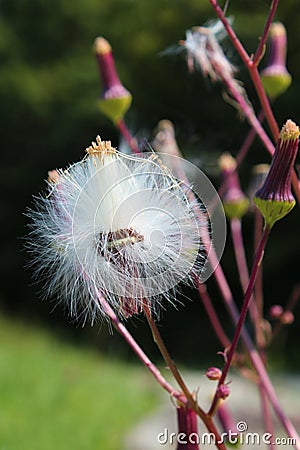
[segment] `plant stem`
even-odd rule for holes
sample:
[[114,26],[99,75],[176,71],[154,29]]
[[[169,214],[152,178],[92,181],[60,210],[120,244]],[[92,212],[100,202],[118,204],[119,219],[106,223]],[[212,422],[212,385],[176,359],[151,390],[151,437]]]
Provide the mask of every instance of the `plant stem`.
[[238,38],[234,31],[232,27],[226,18],[223,11],[219,5],[217,0],[209,0],[219,19],[222,21],[223,25],[227,32],[229,37],[244,63],[248,70],[256,90],[263,110],[264,110],[265,116],[272,132],[274,140],[277,141],[279,134],[279,129],[268,100],[267,96],[263,87],[261,81],[257,68],[257,66],[253,64],[253,61]]
[[171,358],[157,327],[152,317],[149,308],[146,302],[143,307],[144,312],[153,336],[154,341],[157,345],[166,363],[185,396],[186,402],[188,407],[192,408],[195,412],[202,420],[206,426],[209,432],[213,433],[216,439],[216,445],[219,450],[226,450],[225,445],[221,442],[222,440],[212,420],[197,403],[187,387],[183,379],[176,366]]
[[[247,289],[245,293],[244,300],[242,308],[240,315],[235,331],[231,346],[223,369],[222,374],[218,383],[218,387],[224,384],[240,337],[245,319],[247,314],[257,273],[258,269],[263,257],[264,251],[270,232],[270,228],[267,226],[265,226],[256,254],[253,265]],[[208,413],[210,417],[213,415],[217,406],[219,400],[217,391],[217,389],[210,409]]]
[[260,40],[259,44],[253,59],[253,63],[256,67],[258,65],[264,53],[265,46],[269,31],[272,22],[276,11],[278,6],[279,0],[273,0],[270,9],[266,22],[263,32],[262,36]]
[[233,80],[228,77],[224,77],[223,80],[225,84],[240,106],[243,113],[246,117],[249,123],[253,128],[265,147],[271,155],[274,153],[275,149],[273,144],[266,133],[261,124],[257,118],[252,108],[241,93],[239,89],[237,88],[237,84],[233,82]]
[[[244,327],[241,334],[243,342],[249,353],[250,359],[260,379],[260,381],[263,385],[266,393],[273,408],[281,422],[288,436],[295,439],[296,442],[295,449],[300,450],[300,440],[296,430],[290,420],[286,416],[282,409],[275,392],[274,388],[267,372],[264,364],[260,356],[256,350],[252,341],[246,329]],[[226,306],[230,314],[233,323],[236,327],[239,319],[239,314],[233,299],[233,297],[225,276],[222,269],[221,264],[215,267],[214,275]],[[211,257],[213,257],[213,252],[211,252]]]
[[117,127],[122,135],[129,146],[133,153],[138,154],[140,154],[141,153],[137,145],[136,141],[132,136],[125,123],[124,120],[120,119],[116,124]]
[[[143,309],[145,316],[147,320],[152,333],[153,339],[160,351],[160,352],[164,359],[168,367],[171,371],[176,381],[187,399],[193,403],[194,401],[193,397],[186,385],[183,379],[171,357],[166,347],[157,327],[151,315],[151,313],[147,305],[144,303]],[[204,417],[204,410],[203,415]]]
[[206,284],[200,282],[195,279],[196,286],[211,323],[214,330],[220,342],[224,349],[230,348],[231,343],[224,331],[217,314],[214,308],[210,297],[207,291]]
[[[241,43],[230,24],[226,18],[223,11],[219,5],[217,0],[209,0],[218,17],[221,21],[228,34],[228,35],[248,70],[259,99],[267,121],[273,136],[275,143],[278,139],[279,135],[279,129],[267,96],[261,81],[257,66],[250,57]],[[296,172],[293,170],[292,179],[292,183],[295,194],[299,203],[300,203],[300,190],[299,181]],[[273,155],[274,151],[268,143],[267,148],[271,155]],[[274,1],[273,1],[269,15],[274,13]],[[268,18],[267,20],[266,26],[268,26]],[[257,129],[254,126],[254,128],[257,133]],[[277,5],[275,2],[275,9]],[[250,122],[252,126],[254,125]]]
[[147,368],[152,374],[156,380],[171,396],[175,398],[183,404],[187,404],[187,400],[186,397],[174,389],[164,378],[159,370],[152,362],[144,352],[126,328],[120,321],[117,316],[103,296],[98,290],[97,295],[99,302],[107,315],[110,319],[114,327],[125,340],[129,345],[141,361]]
[[[235,159],[236,159],[237,166],[236,170],[237,170],[244,160],[256,136],[256,131],[252,128],[251,128],[243,143],[238,152]],[[258,115],[258,119],[260,123],[262,123],[265,117],[264,112],[265,111],[261,110]]]
[[[265,353],[265,348],[266,340],[261,325],[263,318],[263,268],[262,263],[259,267],[254,287],[254,295],[256,306],[256,310],[258,317],[255,323],[255,332],[257,347],[260,355],[264,363],[266,358]],[[260,212],[255,208],[254,214],[254,218],[255,222],[254,227],[254,248],[255,252],[258,246],[263,227],[263,218]]]
[[[242,231],[241,220],[237,218],[230,220],[231,233],[236,262],[237,264],[240,281],[244,294],[249,282],[249,274],[248,269],[245,252],[244,244],[242,235]],[[250,308],[250,315],[255,328],[257,328],[258,313],[256,309],[256,304],[251,300],[249,310]]]
[[279,136],[279,128],[271,108],[270,103],[266,94],[263,86],[261,80],[258,70],[251,60],[250,64],[249,62],[248,70],[255,88],[263,110],[273,136],[274,141],[276,142]]
[[[263,385],[259,381],[259,389],[261,402],[262,412],[262,417],[265,425],[265,429],[267,433],[269,433],[272,437],[275,436],[271,413],[268,402],[267,396]],[[276,445],[271,441],[269,445],[270,450],[272,450],[276,449]]]
[[237,263],[240,280],[241,285],[244,291],[245,291],[249,281],[249,276],[244,247],[243,241],[242,234],[241,220],[236,218],[230,220],[231,233],[233,244],[235,254],[235,258]]

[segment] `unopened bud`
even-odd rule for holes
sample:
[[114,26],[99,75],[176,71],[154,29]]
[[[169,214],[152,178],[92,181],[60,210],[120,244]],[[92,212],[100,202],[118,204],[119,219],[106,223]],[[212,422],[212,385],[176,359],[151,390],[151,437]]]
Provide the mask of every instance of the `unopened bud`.
[[242,217],[246,214],[249,205],[249,201],[244,194],[241,189],[239,180],[238,175],[236,169],[236,162],[234,158],[228,153],[223,153],[219,159],[219,165],[224,181],[226,184],[225,192],[223,196],[223,205],[225,213],[229,220],[236,218],[240,219]]
[[110,119],[115,123],[123,119],[125,114],[131,105],[132,97],[130,93],[121,83],[116,70],[111,47],[108,41],[102,37],[96,38],[94,46],[99,67],[99,69],[103,85],[103,90],[99,102],[100,110]]
[[217,389],[217,394],[218,398],[222,399],[226,399],[229,395],[230,393],[230,389],[228,385],[226,384],[221,384]]
[[282,316],[283,310],[282,306],[278,305],[274,305],[270,308],[269,313],[269,315],[271,319],[278,319]]
[[219,368],[215,367],[211,367],[209,368],[208,368],[205,374],[208,379],[213,381],[215,380],[219,380],[221,378],[222,372]]
[[286,31],[284,25],[278,22],[271,24],[269,38],[270,46],[268,63],[264,70],[261,73],[261,80],[266,91],[270,98],[274,98],[285,92],[291,84],[292,78],[286,67],[286,54],[287,44]]
[[294,314],[290,311],[284,311],[280,318],[280,322],[284,325],[289,325],[293,323],[294,321]]
[[257,207],[264,217],[267,225],[271,228],[277,220],[279,220],[285,216],[291,211],[295,204],[295,200],[291,190],[291,180],[293,168],[298,149],[299,134],[299,128],[293,121],[288,120],[282,128],[273,157],[270,169],[263,185],[255,194],[254,201]]

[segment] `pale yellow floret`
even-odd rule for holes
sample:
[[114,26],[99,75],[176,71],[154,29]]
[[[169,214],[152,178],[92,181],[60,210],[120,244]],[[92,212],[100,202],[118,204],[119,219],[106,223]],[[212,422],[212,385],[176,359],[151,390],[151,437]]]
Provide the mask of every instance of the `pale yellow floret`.
[[86,149],[86,153],[89,155],[101,155],[114,154],[118,151],[111,145],[111,141],[102,141],[99,135],[96,138],[96,142],[93,141],[91,145],[87,148]]
[[218,161],[220,169],[226,171],[233,171],[235,170],[237,165],[236,161],[229,152],[224,152],[220,157]]
[[283,141],[292,140],[296,140],[298,137],[299,139],[300,132],[299,128],[293,121],[289,119],[283,126],[280,133],[280,137]]
[[105,38],[101,37],[97,37],[95,40],[94,44],[94,48],[96,53],[102,55],[109,53],[112,51],[111,45],[109,43]]
[[270,37],[283,36],[286,34],[286,30],[283,24],[279,22],[275,22],[271,25],[270,29],[269,34]]

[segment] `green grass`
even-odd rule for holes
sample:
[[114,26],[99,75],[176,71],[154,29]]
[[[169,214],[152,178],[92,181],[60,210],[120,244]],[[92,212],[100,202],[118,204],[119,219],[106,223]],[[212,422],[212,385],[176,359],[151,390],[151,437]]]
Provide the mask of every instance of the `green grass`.
[[156,403],[156,391],[149,375],[140,367],[133,367],[117,361],[112,361],[86,348],[78,348],[60,341],[45,331],[9,321],[0,316],[0,450],[121,450],[123,435],[141,416],[149,411]]

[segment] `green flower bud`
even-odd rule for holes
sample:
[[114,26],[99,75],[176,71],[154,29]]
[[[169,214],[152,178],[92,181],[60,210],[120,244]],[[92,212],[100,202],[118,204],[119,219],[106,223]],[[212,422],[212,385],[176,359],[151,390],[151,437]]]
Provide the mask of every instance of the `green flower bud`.
[[292,82],[292,78],[286,67],[286,53],[287,43],[285,27],[281,23],[277,22],[271,25],[270,30],[270,43],[269,60],[267,65],[261,73],[261,77],[262,83],[267,93],[270,98],[275,98],[285,92]]
[[124,115],[131,106],[132,98],[130,92],[121,84],[116,70],[111,47],[107,40],[102,37],[98,37],[95,41],[95,50],[103,85],[103,91],[100,98],[99,103],[100,110],[111,120],[116,123],[123,119]]
[[249,201],[242,191],[240,185],[238,175],[236,171],[236,162],[234,158],[228,153],[224,153],[219,160],[219,164],[223,177],[225,185],[225,192],[222,199],[223,203],[224,210],[226,215],[229,220],[235,219],[241,219],[245,215],[248,210],[249,205]]

